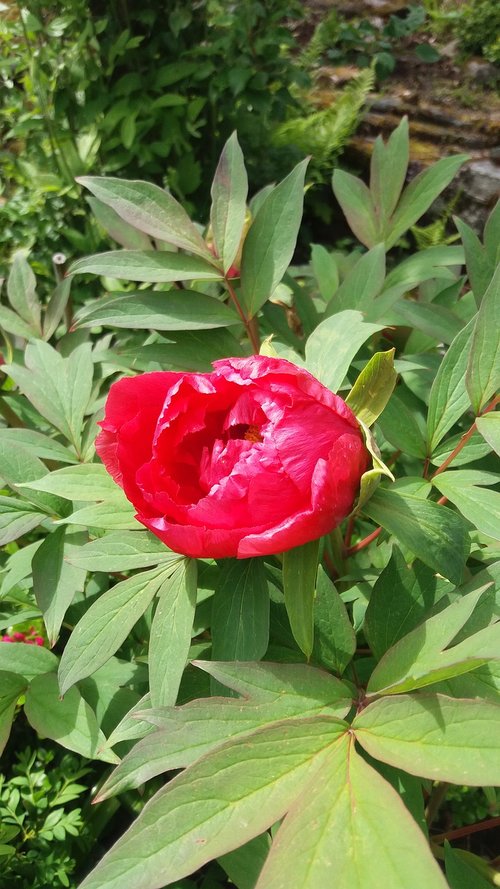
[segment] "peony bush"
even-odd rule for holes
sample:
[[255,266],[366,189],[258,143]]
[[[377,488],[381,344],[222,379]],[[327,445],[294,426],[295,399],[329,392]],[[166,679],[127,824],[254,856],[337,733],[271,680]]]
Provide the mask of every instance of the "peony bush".
[[[5,336],[0,443],[0,531],[6,550],[1,583],[5,641],[0,643],[0,739],[4,746],[19,710],[38,734],[101,764],[103,775],[93,800],[134,799],[134,821],[99,861],[88,862],[81,889],[152,889],[234,885],[240,889],[315,889],[319,886],[372,889],[476,889],[499,882],[495,860],[464,851],[452,841],[498,823],[495,817],[454,832],[440,816],[450,785],[483,788],[487,801],[500,783],[500,631],[498,600],[500,577],[500,412],[500,204],[491,212],[482,238],[457,219],[461,242],[404,254],[402,240],[450,182],[466,158],[444,158],[405,185],[409,155],[407,122],[403,121],[387,141],[375,142],[369,184],[336,170],[332,190],[358,243],[347,253],[312,244],[308,265],[293,263],[301,217],[307,161],[300,164],[281,182],[249,198],[245,165],[235,134],[226,143],[213,181],[211,218],[205,229],[193,222],[169,192],[143,182],[87,177],[80,181],[118,248],[74,262],[48,302],[39,301],[32,269],[23,255],[15,256],[0,317]],[[89,299],[86,283],[98,276],[105,294]]]

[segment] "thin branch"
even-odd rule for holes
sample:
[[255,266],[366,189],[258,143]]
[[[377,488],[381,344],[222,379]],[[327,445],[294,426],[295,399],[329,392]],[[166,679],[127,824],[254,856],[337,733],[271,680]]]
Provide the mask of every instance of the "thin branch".
[[446,840],[453,840],[468,836],[474,833],[493,829],[500,826],[500,816],[489,819],[449,831],[432,837],[433,843],[439,844],[444,842]]
[[366,537],[354,545],[348,548],[346,552],[347,557],[352,556],[366,547],[378,537],[382,531],[382,527],[378,527],[378,528]]
[[245,327],[253,349],[254,354],[259,354],[260,346],[256,319],[247,318],[242,308],[235,291],[228,279],[226,277],[225,282],[227,290],[241,320]]

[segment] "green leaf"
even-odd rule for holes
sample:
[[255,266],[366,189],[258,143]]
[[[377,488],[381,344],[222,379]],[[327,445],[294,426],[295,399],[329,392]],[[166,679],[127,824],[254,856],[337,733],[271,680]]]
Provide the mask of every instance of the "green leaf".
[[382,698],[372,703],[356,716],[352,726],[359,744],[372,756],[410,773],[433,780],[445,781],[460,785],[479,786],[500,784],[500,706],[488,702],[449,698],[445,696],[422,693],[416,695],[405,695]]
[[462,248],[449,246],[436,246],[420,251],[404,260],[389,272],[385,282],[384,289],[377,299],[369,308],[367,312],[367,320],[377,320],[383,316],[399,298],[427,280],[442,279],[449,283],[451,274],[449,267],[463,264],[464,258]]
[[10,734],[10,730],[15,712],[18,699],[24,692],[27,686],[27,680],[23,677],[14,672],[1,670],[0,673],[0,755],[3,753]]
[[371,158],[370,171],[370,189],[374,206],[384,229],[397,204],[405,181],[409,160],[409,137],[408,118],[405,116],[397,127],[392,133],[385,146],[381,136],[376,138]]
[[372,334],[382,329],[380,325],[365,322],[361,313],[353,310],[345,310],[329,317],[320,323],[309,337],[306,343],[306,368],[326,386],[335,392],[340,388],[353,359],[361,347]]
[[285,599],[285,604],[293,635],[299,647],[309,659],[313,649],[314,639],[314,618],[313,614],[314,600],[318,567],[319,539],[287,551],[283,555],[283,583]]
[[382,240],[381,234],[371,193],[367,186],[358,178],[344,171],[336,169],[333,174],[332,183],[333,191],[351,229],[360,242],[369,248],[373,247]]
[[105,502],[81,508],[65,518],[58,520],[56,524],[70,524],[113,531],[120,530],[136,530],[140,527],[135,515],[135,511],[129,502],[124,498],[114,496]]
[[239,889],[254,889],[258,877],[269,851],[271,844],[271,838],[268,831],[256,837],[236,850],[219,857],[218,861],[234,885]]
[[447,582],[436,577],[435,572],[417,560],[409,568],[399,548],[394,545],[390,561],[377,578],[371,593],[365,616],[364,631],[373,654],[378,659],[399,640],[421,623],[430,612],[437,601],[449,590],[450,586]]
[[327,716],[343,718],[352,706],[348,687],[323,671],[301,664],[199,662],[195,664],[210,673],[221,685],[245,695],[236,701],[226,698],[191,701],[183,707],[165,708],[159,711],[149,711],[143,715],[157,726],[158,730],[144,738],[131,750],[99,791],[99,800],[138,786],[163,772],[188,766],[230,738],[243,735],[278,721],[300,717]]
[[41,735],[55,741],[62,746],[90,759],[95,758],[114,764],[120,760],[111,750],[101,750],[105,741],[105,737],[98,727],[95,715],[76,687],[70,689],[64,698],[60,697],[56,673],[45,673],[34,678],[27,691],[24,709],[27,718],[32,727]]
[[150,567],[161,564],[165,567],[174,564],[182,558],[179,554],[172,552],[155,536],[146,531],[131,531],[129,532],[112,532],[81,547],[78,553],[71,554],[69,561],[76,566],[92,571],[120,572],[140,568]]
[[406,454],[423,459],[426,455],[426,446],[423,432],[416,418],[415,414],[395,392],[391,397],[378,420],[379,425],[385,439],[396,448]]
[[13,541],[32,530],[46,518],[46,513],[40,512],[33,506],[25,501],[10,497],[0,496],[0,545],[2,546]]
[[358,419],[363,422],[369,428],[384,410],[393,392],[397,377],[394,367],[394,360],[395,348],[385,352],[378,352],[373,355],[357,378],[347,398],[346,402]]
[[[460,451],[456,453],[453,459],[453,465],[456,466],[466,465],[470,463],[475,462],[491,452],[491,448],[481,437],[478,432],[474,432]],[[439,467],[452,453],[463,437],[463,433],[460,432],[453,436],[440,443],[440,444],[433,453],[431,460],[432,464]]]
[[326,667],[341,675],[352,658],[356,649],[356,635],[349,619],[345,605],[335,587],[323,568],[319,565],[314,606],[314,658]]
[[15,252],[7,283],[7,293],[10,304],[15,311],[30,327],[35,334],[41,334],[41,307],[36,292],[36,279],[23,251]]
[[102,464],[79,464],[72,466],[68,466],[47,474],[41,478],[18,486],[22,488],[28,487],[32,490],[42,491],[54,494],[69,500],[84,501],[107,500],[111,499],[120,501],[127,499],[121,494],[121,490],[106,471]]
[[118,841],[81,885],[80,889],[119,889],[125,879],[137,889],[158,889],[193,872],[211,859],[226,853],[264,831],[282,817],[293,800],[299,795],[322,760],[326,751],[345,730],[345,724],[332,719],[318,718],[313,721],[297,720],[259,730],[252,735],[223,745],[177,776],[148,803],[125,836]]
[[43,340],[48,341],[52,335],[56,332],[57,328],[63,317],[69,299],[71,287],[71,278],[64,278],[55,288],[48,302],[45,312],[43,324]]
[[414,327],[437,342],[449,344],[453,341],[463,328],[463,321],[451,311],[443,306],[434,303],[418,302],[414,300],[401,299],[397,301],[392,308],[391,320],[395,314],[397,325]]
[[473,318],[458,334],[452,342],[443,359],[431,388],[427,421],[427,435],[430,451],[433,452],[446,433],[470,406],[470,401],[465,382],[465,377],[475,322]]
[[140,282],[163,283],[194,280],[222,280],[222,272],[206,260],[193,256],[167,251],[153,251],[119,250],[99,254],[78,260],[72,264],[69,270],[70,275],[88,273],[114,278]]
[[455,850],[445,841],[445,854],[446,876],[450,889],[490,889],[494,885],[489,877],[495,873],[485,860],[466,851],[459,849]]
[[211,630],[213,659],[219,661],[259,661],[267,650],[269,639],[269,593],[262,559],[253,558],[242,560],[225,560],[219,575],[213,599]]
[[218,300],[201,293],[190,291],[149,292],[108,297],[98,300],[78,312],[76,327],[111,326],[121,328],[167,330],[197,330],[231,326],[239,322],[233,311]]
[[[67,448],[58,441],[42,433],[26,428],[9,428],[7,427],[0,430],[0,440],[6,443],[15,449],[20,445],[21,447],[37,457],[42,459],[65,463],[77,463],[77,458],[74,452]],[[44,466],[45,473],[47,471]]]
[[465,562],[470,546],[467,528],[460,516],[445,507],[432,502],[422,500],[414,496],[379,488],[364,506],[363,511],[374,521],[389,531],[403,546],[407,547],[427,565],[456,584],[460,583]]
[[429,208],[442,191],[447,187],[463,164],[468,159],[468,155],[457,155],[451,157],[443,158],[416,176],[405,190],[389,224],[385,240],[387,251],[391,248],[399,239]]
[[113,209],[119,217],[134,228],[152,237],[189,251],[213,262],[213,257],[203,239],[183,208],[170,193],[153,184],[139,181],[113,178],[89,177],[80,177],[76,180],[102,202]]
[[490,413],[476,420],[476,427],[484,439],[497,454],[500,455],[500,412],[495,413]]
[[76,548],[75,544],[84,539],[84,534],[77,535],[77,539],[66,536],[66,529],[62,527],[47,535],[33,557],[32,567],[34,596],[43,616],[51,648],[56,643],[65,614],[76,593],[83,591],[87,572],[70,564],[64,559]]
[[443,610],[429,618],[398,641],[386,652],[373,672],[367,687],[368,694],[380,693],[395,694],[422,687],[474,669],[497,656],[500,639],[500,624],[487,626],[458,643],[455,638],[469,619],[489,584],[459,598]]
[[63,652],[59,668],[59,679],[62,695],[78,681],[92,674],[105,664],[123,643],[158,591],[162,584],[173,571],[173,567],[166,568],[162,566],[139,574],[120,582],[100,596],[85,613],[75,627]]
[[111,238],[123,247],[132,250],[151,250],[152,246],[150,239],[147,235],[125,222],[113,209],[101,201],[94,197],[87,197],[87,201],[91,208],[93,213],[99,224]]
[[1,328],[14,335],[29,340],[33,337],[34,332],[31,326],[21,319],[19,315],[7,307],[0,305],[0,328]]
[[211,190],[212,201],[210,218],[217,255],[222,258],[224,272],[228,271],[236,257],[242,236],[245,219],[248,188],[248,181],[244,161],[243,154],[239,145],[236,132],[234,132],[224,145],[216,171]]
[[[500,493],[492,490],[485,490],[469,482],[470,476],[467,470],[451,470],[438,474],[433,480],[434,486],[449,500],[454,504],[465,518],[484,534],[500,541]],[[492,474],[492,484],[499,480]]]
[[321,295],[325,302],[329,302],[339,286],[339,274],[337,264],[334,257],[321,245],[313,244],[311,252],[311,262],[314,275]]
[[466,385],[475,413],[479,414],[489,400],[500,388],[500,265],[499,265],[483,298],[477,317],[472,340],[470,354],[466,374]]
[[29,682],[36,676],[57,669],[58,660],[54,654],[44,647],[36,645],[28,645],[22,642],[16,643],[0,643],[0,671],[9,671],[17,673]]
[[362,312],[369,312],[373,302],[382,289],[385,277],[385,252],[383,244],[379,244],[360,257],[346,276],[330,301],[326,311],[327,316],[346,310],[358,310]]
[[65,501],[48,494],[35,492],[22,487],[22,482],[30,482],[38,479],[47,473],[47,468],[35,455],[20,445],[13,447],[8,436],[4,436],[0,431],[0,476],[12,487],[17,491],[19,486],[19,494],[47,513],[55,513],[59,515],[64,515],[66,506]]
[[307,159],[296,166],[293,171],[266,196],[251,224],[243,245],[241,272],[241,297],[245,313],[250,319],[269,298],[281,280],[292,258],[302,216],[305,173],[308,161]]
[[302,796],[295,801],[279,829],[255,889],[283,889],[293,886],[309,889],[332,885],[337,889],[367,889],[371,887],[404,887],[408,889],[446,889],[446,883],[422,833],[396,792],[383,778],[356,753],[352,739],[346,735],[334,745],[322,767],[316,772]]
[[28,345],[25,352],[25,368],[17,365],[4,366],[4,370],[14,381],[23,393],[44,418],[54,426],[78,449],[81,442],[83,422],[91,394],[93,374],[92,350],[90,343],[82,343],[65,359],[47,343],[38,341]]
[[196,605],[197,581],[197,561],[184,558],[171,574],[164,579],[158,591],[158,602],[151,627],[148,657],[149,669],[149,686],[152,707],[165,707],[175,705],[182,676],[187,662],[191,641],[193,622]]
[[493,275],[495,269],[495,265],[494,261],[488,261],[488,257],[486,251],[478,237],[471,227],[462,220],[457,217],[453,217],[462,241],[465,253],[466,265],[469,281],[473,291],[477,306],[480,306],[483,296]]

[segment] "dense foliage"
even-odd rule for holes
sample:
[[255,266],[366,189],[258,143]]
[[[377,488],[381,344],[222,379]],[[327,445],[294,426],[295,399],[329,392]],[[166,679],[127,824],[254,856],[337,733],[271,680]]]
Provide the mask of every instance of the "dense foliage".
[[[79,181],[92,194],[91,206],[119,248],[75,261],[48,301],[38,299],[35,277],[24,255],[15,256],[0,317],[5,339],[0,433],[1,531],[5,551],[0,592],[5,635],[35,629],[46,641],[44,646],[19,641],[0,642],[2,743],[21,708],[35,732],[98,764],[106,772],[97,792],[98,802],[131,795],[141,813],[81,885],[87,889],[178,886],[318,887],[334,874],[338,887],[459,889],[489,885],[494,865],[448,845],[453,836],[437,819],[450,785],[483,788],[488,805],[497,805],[492,786],[499,785],[499,636],[500,496],[498,490],[500,351],[500,204],[490,214],[482,239],[457,219],[462,244],[433,247],[401,257],[399,242],[460,170],[464,156],[444,158],[405,186],[409,155],[407,122],[403,121],[386,144],[376,140],[369,184],[336,169],[332,188],[358,244],[348,253],[312,244],[310,264],[292,265],[302,210],[306,161],[248,201],[246,170],[235,134],[226,142],[212,186],[210,224],[201,232],[171,193],[149,183],[91,176]],[[172,371],[185,385],[219,358],[245,359],[257,352],[306,370],[347,403],[361,427],[370,458],[351,514],[321,539],[255,558],[186,558],[137,523],[132,505],[95,456],[94,442],[111,381],[142,372]],[[139,425],[119,459],[144,463],[151,456],[146,427]],[[242,431],[248,453],[263,437],[251,424]],[[106,295],[92,299],[85,282],[97,275]],[[191,503],[180,474],[177,506]],[[266,519],[266,489],[256,523]]]

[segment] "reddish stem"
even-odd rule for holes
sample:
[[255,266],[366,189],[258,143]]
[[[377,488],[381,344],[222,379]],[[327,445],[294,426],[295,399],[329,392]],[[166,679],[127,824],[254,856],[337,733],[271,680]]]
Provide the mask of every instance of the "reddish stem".
[[[469,429],[461,438],[457,445],[446,459],[441,465],[433,474],[431,478],[432,479],[442,472],[445,471],[458,454],[460,452],[476,430],[476,421],[474,421]],[[495,396],[487,407],[481,412],[479,416],[483,416],[493,410],[500,401],[500,396]]]
[[257,323],[255,318],[247,318],[242,308],[235,291],[227,278],[226,277],[225,282],[228,292],[240,318],[245,327],[253,349],[254,354],[259,354],[260,346],[257,327]]
[[452,830],[432,837],[432,841],[437,844],[443,843],[446,840],[452,840],[461,838],[477,832],[493,829],[500,826],[500,816],[485,820],[477,823]]
[[348,557],[353,555],[365,548],[379,536],[382,530],[382,527],[378,527],[378,528],[366,537],[354,545],[348,548],[346,554]]

